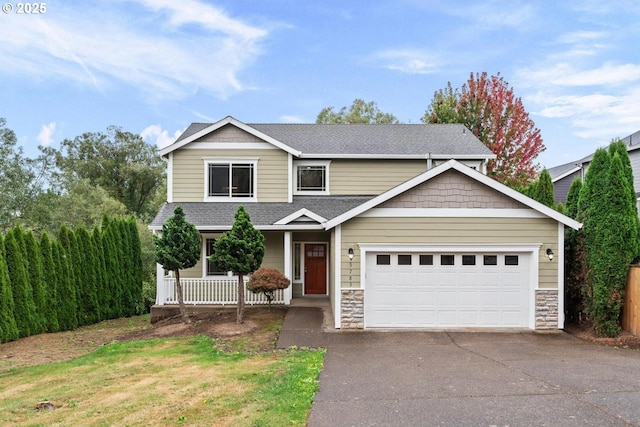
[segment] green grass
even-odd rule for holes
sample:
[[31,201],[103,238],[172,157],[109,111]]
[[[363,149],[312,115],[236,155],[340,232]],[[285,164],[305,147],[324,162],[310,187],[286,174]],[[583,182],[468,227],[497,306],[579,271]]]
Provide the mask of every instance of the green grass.
[[[0,374],[0,425],[27,426],[49,426],[168,425],[271,426],[304,425],[310,410],[324,356],[324,351],[298,350],[262,353],[228,352],[222,351],[206,336],[114,343],[88,354],[68,361],[16,369]],[[57,409],[36,411],[36,404],[49,400]]]

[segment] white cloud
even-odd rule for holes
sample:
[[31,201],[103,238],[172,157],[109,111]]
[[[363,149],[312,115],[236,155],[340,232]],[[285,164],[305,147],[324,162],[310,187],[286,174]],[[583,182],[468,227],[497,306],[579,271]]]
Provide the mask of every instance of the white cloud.
[[519,77],[523,82],[523,84],[529,87],[554,85],[566,87],[577,86],[599,86],[606,85],[619,86],[626,85],[633,82],[640,82],[640,65],[636,64],[620,64],[606,63],[596,68],[588,69],[580,69],[576,66],[568,63],[558,63],[552,66],[543,67],[533,70],[520,70]]
[[430,74],[436,71],[438,60],[432,55],[427,52],[417,49],[393,49],[377,52],[369,56],[368,61],[379,67],[408,74]]
[[[140,0],[130,2],[107,2],[91,8],[58,4],[44,15],[31,17],[27,20],[14,14],[3,17],[3,30],[0,34],[0,69],[3,73],[24,74],[41,81],[56,79],[72,80],[105,91],[114,83],[124,83],[158,98],[181,98],[202,89],[223,97],[246,88],[237,75],[261,53],[260,43],[268,34],[267,30],[230,17],[221,9],[197,0],[178,2],[163,0]],[[144,17],[139,19],[130,19],[134,16]]]
[[53,141],[53,134],[56,128],[56,122],[51,122],[48,124],[43,126],[37,137],[37,139],[41,145],[46,146],[50,145]]
[[282,123],[309,123],[309,122],[298,116],[292,115],[282,115],[278,120]]
[[160,125],[150,125],[145,128],[140,134],[141,137],[146,140],[150,140],[154,142],[158,148],[163,148],[169,145],[175,141],[185,130],[176,130],[173,135],[169,135],[168,131],[162,129]]

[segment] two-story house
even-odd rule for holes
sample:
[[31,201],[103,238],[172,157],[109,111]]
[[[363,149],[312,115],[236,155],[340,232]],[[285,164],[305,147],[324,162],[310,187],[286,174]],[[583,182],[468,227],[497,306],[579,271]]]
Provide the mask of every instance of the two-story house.
[[[578,178],[584,181],[586,173],[595,153],[593,153],[583,158],[547,169],[554,185],[554,195],[556,202],[566,203],[567,194],[573,181]],[[636,191],[637,199],[637,205],[640,211],[640,131],[638,131],[621,139],[627,147],[627,151],[629,156],[634,178],[634,187]]]
[[[278,294],[279,303],[289,304],[292,298],[319,294],[330,299],[336,328],[493,327],[536,329],[555,329],[564,327],[563,252],[564,226],[578,228],[580,224],[501,184],[486,175],[487,163],[495,156],[463,125],[402,124],[382,125],[272,124],[246,124],[228,117],[216,123],[193,123],[174,143],[159,151],[168,164],[167,202],[149,227],[157,233],[179,204],[202,235],[202,258],[197,266],[182,272],[186,304],[234,304],[236,279],[207,259],[214,247],[215,239],[232,225],[237,207],[242,204],[266,239],[264,266],[276,268],[292,280],[292,286]],[[176,304],[174,279],[158,268],[157,305]],[[259,302],[259,297],[248,293],[248,304]]]

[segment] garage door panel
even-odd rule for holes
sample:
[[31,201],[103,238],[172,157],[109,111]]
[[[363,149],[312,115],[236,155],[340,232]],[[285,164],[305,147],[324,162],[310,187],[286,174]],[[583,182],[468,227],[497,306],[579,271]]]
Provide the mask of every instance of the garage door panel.
[[[391,265],[376,265],[376,254],[368,254],[366,260],[365,323],[367,327],[527,327],[530,294],[528,269],[530,253],[518,253],[518,265],[505,265],[505,255],[497,255],[497,265],[484,265],[483,253],[474,253],[476,265],[462,265],[462,253],[454,254],[454,265],[440,265],[442,259],[451,261],[451,254],[431,254],[434,265],[420,265],[420,253],[411,254],[411,265],[398,265],[399,255],[391,253]],[[473,257],[466,257],[466,262],[472,262]],[[401,262],[409,262],[405,255]]]

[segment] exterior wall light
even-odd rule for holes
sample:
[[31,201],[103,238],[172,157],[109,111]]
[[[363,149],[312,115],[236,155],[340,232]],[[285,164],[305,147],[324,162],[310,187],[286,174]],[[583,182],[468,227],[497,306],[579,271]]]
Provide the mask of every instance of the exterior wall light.
[[354,251],[352,247],[348,248],[348,256],[350,260],[353,260],[354,255]]
[[551,248],[547,248],[546,253],[546,254],[551,262],[552,261],[554,257],[554,254]]

